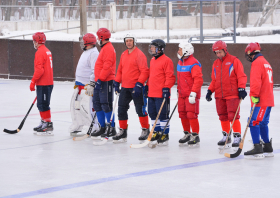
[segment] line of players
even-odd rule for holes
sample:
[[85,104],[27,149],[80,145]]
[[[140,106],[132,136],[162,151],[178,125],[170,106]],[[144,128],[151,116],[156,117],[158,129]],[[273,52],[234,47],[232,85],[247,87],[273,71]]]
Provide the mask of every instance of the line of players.
[[[175,83],[176,79],[172,60],[164,54],[166,43],[160,39],[152,40],[149,46],[149,52],[153,57],[150,62],[150,69],[147,65],[147,59],[143,52],[136,46],[136,37],[128,33],[124,38],[124,43],[127,48],[121,55],[116,75],[116,52],[110,40],[111,34],[107,28],[100,28],[97,32],[98,41],[93,34],[87,33],[83,38],[83,52],[77,65],[74,91],[71,102],[71,108],[72,124],[69,129],[71,135],[78,137],[84,126],[89,126],[94,118],[95,126],[91,133],[92,138],[105,137],[112,137],[114,142],[126,142],[128,129],[128,114],[129,104],[133,99],[142,129],[139,141],[146,140],[150,132],[150,125],[154,124],[161,105],[166,99],[158,120],[151,140],[164,145],[168,144],[169,136],[170,90]],[[207,92],[206,100],[211,102],[213,93],[215,92],[216,109],[221,123],[223,138],[218,142],[218,146],[224,146],[228,135],[228,143],[226,147],[230,147],[231,142],[230,125],[232,125],[234,139],[231,147],[238,148],[241,140],[241,129],[239,108],[235,121],[233,119],[240,101],[247,96],[246,87],[247,78],[242,64],[238,58],[228,53],[226,42],[218,41],[213,44],[212,49],[217,57],[213,65],[211,76],[212,80]],[[269,140],[268,125],[271,108],[274,104],[272,68],[260,52],[262,47],[257,43],[249,43],[245,50],[245,54],[248,61],[252,62],[250,78],[250,93],[252,105],[256,104],[250,124],[250,129],[254,145],[252,150],[245,152],[245,156],[261,158],[273,155],[271,140]],[[185,136],[179,140],[179,144],[198,145],[200,141],[199,134],[199,102],[201,94],[201,87],[203,83],[201,64],[193,55],[194,49],[191,43],[181,42],[177,54],[179,61],[177,65],[177,83],[178,109]],[[53,87],[52,58],[51,53],[44,45],[46,38],[43,33],[34,33],[33,38],[34,47],[38,50],[35,55],[35,71],[29,89],[34,92],[36,84],[38,101],[37,105],[41,115],[41,121],[39,126],[34,128],[36,135],[52,135],[53,128],[49,107],[51,92]],[[112,103],[114,99],[114,92],[119,95],[118,108],[119,132],[116,132],[114,117],[109,128],[110,119],[112,114]],[[97,41],[101,48],[99,53],[96,47]],[[152,122],[149,123],[148,114]],[[148,112],[145,110],[148,103]]]

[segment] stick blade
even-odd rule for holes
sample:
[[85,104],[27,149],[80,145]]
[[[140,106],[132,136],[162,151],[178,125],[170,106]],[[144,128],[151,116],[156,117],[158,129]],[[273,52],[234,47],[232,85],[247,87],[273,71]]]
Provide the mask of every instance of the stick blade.
[[142,148],[148,145],[150,141],[149,140],[145,140],[145,142],[141,144],[132,144],[131,143],[130,148]]
[[106,138],[101,139],[101,141],[93,141],[93,145],[98,146],[100,146],[106,144],[108,141],[108,137],[104,137]]
[[15,134],[19,132],[20,130],[19,129],[15,130],[11,130],[5,129],[2,131],[9,134]]
[[87,134],[84,135],[79,137],[74,137],[73,140],[76,141],[80,141],[85,139],[89,137],[89,135]]
[[238,148],[237,152],[232,154],[225,153],[224,156],[230,158],[235,158],[239,156],[241,154],[242,150],[243,149]]

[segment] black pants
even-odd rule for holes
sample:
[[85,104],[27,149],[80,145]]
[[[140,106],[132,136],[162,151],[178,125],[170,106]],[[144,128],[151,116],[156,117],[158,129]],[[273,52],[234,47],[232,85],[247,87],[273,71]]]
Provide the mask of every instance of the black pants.
[[46,86],[36,86],[37,102],[37,106],[39,111],[42,112],[50,110],[50,104],[51,94],[53,89],[53,85],[48,85]]
[[129,103],[133,100],[135,107],[137,113],[139,117],[143,117],[147,116],[147,110],[146,112],[147,102],[147,97],[146,99],[143,95],[143,90],[139,97],[135,97],[133,93],[132,94],[133,88],[121,88],[118,104],[118,116],[119,120],[128,120],[128,114],[127,112],[129,108]]
[[[157,98],[149,97],[148,102],[148,111],[149,115],[152,120],[155,120],[157,116],[161,106],[164,98]],[[160,114],[159,119],[160,120],[164,120],[169,119],[170,107],[170,98],[169,98],[165,100],[165,103]]]
[[102,82],[101,87],[101,89],[99,90],[94,89],[93,102],[93,108],[94,108],[96,112],[102,111],[102,110],[106,113],[111,112],[112,110],[113,92],[113,87],[112,89],[113,81],[113,80],[110,81]]

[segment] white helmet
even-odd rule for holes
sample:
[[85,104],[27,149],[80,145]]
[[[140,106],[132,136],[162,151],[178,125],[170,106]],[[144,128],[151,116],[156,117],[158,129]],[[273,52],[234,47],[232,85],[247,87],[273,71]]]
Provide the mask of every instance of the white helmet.
[[136,47],[136,44],[137,40],[135,35],[131,33],[129,33],[125,35],[124,38],[124,45],[127,38],[132,38],[134,40],[134,44]]
[[179,45],[179,48],[182,48],[182,52],[183,54],[181,57],[178,53],[177,56],[179,59],[183,58],[184,55],[185,57],[188,56],[192,55],[194,52],[194,48],[192,44],[186,41],[183,42],[182,41]]

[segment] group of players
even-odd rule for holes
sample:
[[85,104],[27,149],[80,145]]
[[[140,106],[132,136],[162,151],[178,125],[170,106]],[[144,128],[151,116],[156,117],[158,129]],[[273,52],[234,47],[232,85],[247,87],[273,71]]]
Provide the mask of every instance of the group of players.
[[[111,34],[107,28],[100,28],[97,32],[97,40],[94,34],[88,33],[83,36],[83,52],[77,65],[74,91],[71,102],[71,108],[72,124],[69,129],[71,136],[79,136],[84,126],[95,125],[88,135],[95,139],[112,137],[113,142],[126,142],[128,130],[128,115],[129,103],[133,100],[142,130],[139,140],[143,141],[147,139],[150,133],[150,125],[155,126],[151,142],[166,145],[169,139],[170,99],[171,89],[175,83],[176,79],[172,60],[164,54],[166,43],[160,39],[152,40],[149,46],[149,52],[153,57],[150,61],[150,68],[148,68],[146,55],[136,46],[136,37],[131,34],[124,35],[124,43],[127,49],[121,55],[118,68],[116,73],[116,52],[110,40]],[[233,139],[232,147],[238,148],[241,141],[241,125],[239,119],[240,103],[247,95],[246,89],[247,78],[240,60],[236,57],[229,54],[226,43],[220,40],[213,44],[212,49],[217,57],[213,64],[211,76],[212,80],[207,92],[206,100],[211,102],[213,93],[215,92],[216,109],[221,123],[223,138],[217,143],[221,147],[231,148],[231,127],[233,132]],[[271,108],[274,104],[272,68],[260,52],[262,47],[257,43],[249,43],[245,50],[246,59],[251,62],[250,85],[250,99],[253,113],[249,125],[254,145],[253,149],[243,153],[249,157],[264,158],[264,156],[273,156],[273,150],[269,134],[268,125]],[[184,132],[184,137],[179,140],[180,144],[196,145],[200,143],[199,133],[200,129],[198,118],[199,112],[199,103],[203,81],[201,63],[193,56],[194,48],[191,43],[181,42],[178,49],[177,80],[178,109]],[[34,128],[35,134],[40,135],[53,135],[53,125],[51,121],[50,100],[53,84],[52,56],[50,51],[45,46],[46,37],[44,33],[38,32],[33,35],[34,48],[38,50],[35,55],[35,70],[29,89],[34,92],[36,84],[37,100],[37,106],[40,112],[41,120],[39,126]],[[115,125],[113,108],[114,92],[118,96],[118,110],[119,130],[117,134]],[[96,42],[101,46],[100,53],[96,47]],[[148,115],[152,121],[149,122]]]

